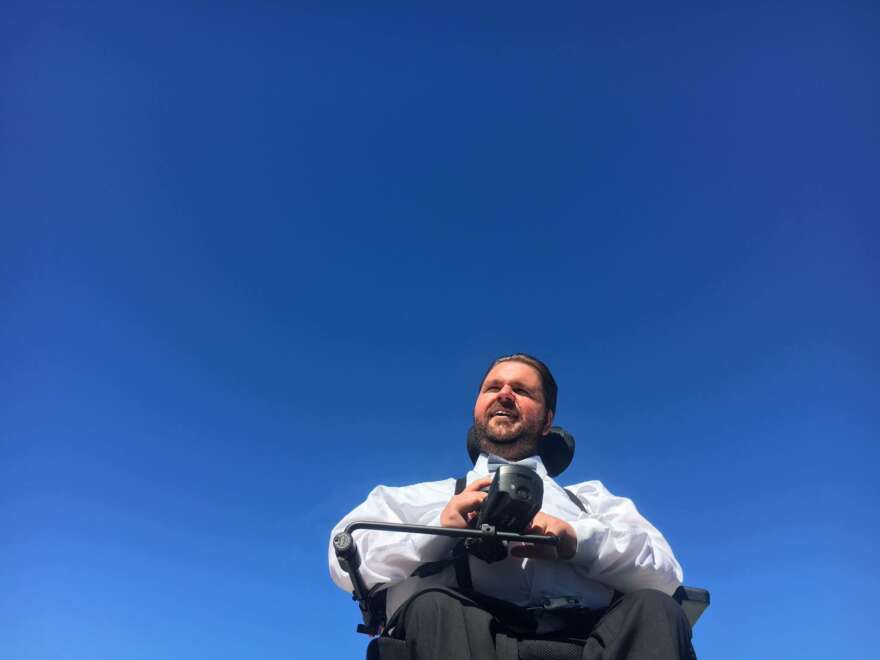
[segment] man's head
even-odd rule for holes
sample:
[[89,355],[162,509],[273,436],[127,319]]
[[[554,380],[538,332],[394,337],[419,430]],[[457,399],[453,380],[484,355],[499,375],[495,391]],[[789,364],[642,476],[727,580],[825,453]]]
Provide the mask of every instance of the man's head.
[[495,454],[509,460],[518,460],[538,453],[538,442],[550,431],[556,407],[557,387],[549,368],[540,360],[525,354],[515,354],[494,360],[481,382],[474,410],[474,426],[481,451]]

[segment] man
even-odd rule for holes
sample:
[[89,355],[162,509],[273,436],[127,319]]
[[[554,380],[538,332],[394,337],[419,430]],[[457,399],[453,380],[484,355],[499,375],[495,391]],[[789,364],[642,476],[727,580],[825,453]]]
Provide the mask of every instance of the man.
[[[500,645],[514,645],[525,639],[563,640],[583,646],[584,660],[693,658],[689,625],[680,607],[670,596],[681,583],[683,573],[664,537],[638,513],[631,500],[611,495],[598,480],[579,483],[564,490],[550,476],[540,456],[542,443],[549,435],[556,408],[557,386],[547,365],[530,355],[516,354],[495,360],[482,380],[473,413],[475,437],[480,453],[461,493],[455,494],[455,478],[397,488],[379,486],[334,528],[333,536],[353,519],[466,528],[476,516],[498,463],[510,462],[529,466],[543,478],[544,504],[526,532],[558,536],[558,546],[516,544],[506,559],[491,564],[465,556],[465,570],[449,561],[455,541],[446,537],[363,530],[354,537],[362,559],[361,574],[367,586],[388,584],[386,608],[390,635],[406,640],[411,659],[494,658]],[[329,556],[331,576],[338,586],[350,592],[352,583],[338,565],[331,545]]]

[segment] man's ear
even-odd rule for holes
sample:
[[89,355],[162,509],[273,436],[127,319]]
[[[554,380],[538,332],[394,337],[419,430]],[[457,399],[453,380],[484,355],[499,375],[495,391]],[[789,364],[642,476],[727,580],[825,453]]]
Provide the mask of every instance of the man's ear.
[[546,415],[545,423],[542,431],[542,435],[545,436],[549,434],[552,424],[554,417],[554,412],[548,409]]

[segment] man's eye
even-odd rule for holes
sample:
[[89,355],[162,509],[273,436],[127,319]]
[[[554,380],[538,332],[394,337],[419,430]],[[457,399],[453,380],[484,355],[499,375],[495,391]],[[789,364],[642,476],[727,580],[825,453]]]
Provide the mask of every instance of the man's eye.
[[521,388],[516,388],[515,391],[518,394],[525,396],[531,396],[530,392],[528,390]]
[[500,388],[497,386],[487,386],[485,389],[485,391],[490,392],[494,391],[498,391]]

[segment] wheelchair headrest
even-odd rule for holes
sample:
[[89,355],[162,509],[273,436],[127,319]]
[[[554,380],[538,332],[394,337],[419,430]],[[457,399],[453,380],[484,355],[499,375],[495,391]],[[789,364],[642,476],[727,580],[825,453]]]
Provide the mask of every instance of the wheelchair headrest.
[[[548,435],[542,438],[539,443],[539,454],[549,475],[555,477],[564,471],[570,464],[573,458],[575,449],[575,438],[561,427],[552,427]],[[467,434],[467,448],[471,461],[475,463],[480,454],[480,450],[474,427],[472,425]]]

